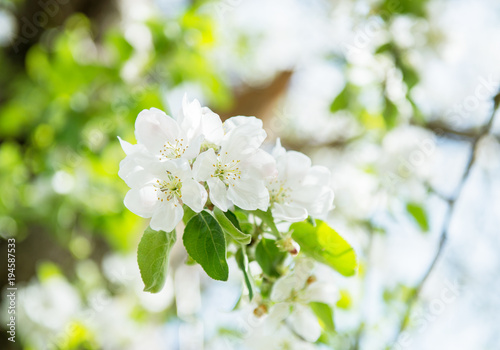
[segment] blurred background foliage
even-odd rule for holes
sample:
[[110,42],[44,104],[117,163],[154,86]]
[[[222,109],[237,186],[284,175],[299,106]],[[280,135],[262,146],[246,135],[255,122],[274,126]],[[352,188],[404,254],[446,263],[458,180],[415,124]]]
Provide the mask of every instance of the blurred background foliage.
[[[428,169],[443,174],[443,168],[434,169],[427,161],[414,167],[403,162],[426,140],[444,139],[442,146],[455,141],[451,155],[465,160],[454,169],[459,192],[472,165],[464,166],[482,137],[490,131],[494,92],[484,101],[486,113],[457,122],[445,118],[449,108],[473,92],[477,76],[484,74],[472,68],[469,76],[448,83],[467,81],[465,90],[439,104],[433,104],[428,78],[436,72],[424,63],[441,58],[450,29],[441,27],[437,16],[449,2],[426,0],[335,1],[282,1],[275,3],[236,1],[167,1],[149,2],[81,0],[75,1],[2,0],[1,20],[0,87],[0,233],[17,238],[17,283],[25,288],[25,302],[21,300],[17,347],[35,350],[71,325],[56,349],[89,349],[148,348],[143,342],[149,338],[151,349],[159,348],[150,333],[171,334],[161,326],[178,318],[179,305],[171,304],[174,292],[155,308],[135,288],[137,281],[127,273],[118,279],[106,266],[129,266],[146,222],[125,209],[122,201],[128,187],[117,177],[119,161],[124,157],[116,136],[134,142],[134,119],[143,108],[158,107],[174,115],[185,90],[225,117],[233,115],[256,115],[263,119],[271,142],[279,136],[286,147],[306,152],[316,161],[332,168],[336,182],[337,208],[331,218],[357,247],[361,267],[357,277],[341,286],[340,315],[346,323],[321,342],[343,349],[389,349],[399,329],[408,327],[411,305],[418,300],[435,249],[448,228],[445,205],[451,213],[458,196],[453,190],[435,191]],[[423,243],[425,260],[412,260],[420,269],[404,281],[382,279],[377,283],[379,308],[392,331],[381,331],[380,318],[366,317],[365,303],[371,284],[367,276],[378,240],[397,231],[416,232],[430,243]],[[93,310],[92,297],[97,289],[106,306],[125,303],[124,310],[88,318],[96,327],[70,320],[76,310]],[[117,326],[114,341],[105,337],[96,325],[119,318],[131,320],[126,326]],[[36,315],[23,313],[29,296],[44,305]],[[482,71],[496,73],[499,69],[491,63]],[[54,311],[60,323],[46,321]],[[62,311],[55,307],[60,299],[66,302]],[[207,348],[217,348],[219,343],[207,341]],[[6,253],[6,243],[2,240],[2,254]],[[2,348],[10,347],[2,336]],[[492,148],[498,151],[496,135]],[[375,334],[383,334],[374,344]],[[4,285],[8,276],[2,271]],[[221,334],[233,334],[227,328]]]

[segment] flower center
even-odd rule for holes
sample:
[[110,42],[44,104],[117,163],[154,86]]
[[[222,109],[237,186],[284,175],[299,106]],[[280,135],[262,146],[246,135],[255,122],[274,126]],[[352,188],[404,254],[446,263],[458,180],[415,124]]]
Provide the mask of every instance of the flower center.
[[189,145],[184,145],[184,141],[181,137],[181,139],[176,139],[172,142],[166,142],[163,146],[163,147],[160,151],[161,157],[160,155],[159,160],[165,159],[180,158],[185,152],[189,147]]
[[284,186],[284,182],[278,180],[274,180],[269,183],[270,201],[273,202],[277,203],[282,204],[286,202],[290,202],[290,188]]
[[157,197],[159,201],[163,202],[166,197],[167,201],[173,200],[176,207],[178,202],[182,197],[182,193],[181,191],[182,187],[182,183],[178,177],[173,175],[167,171],[168,175],[166,180],[156,180],[155,186],[155,190],[157,193]]
[[[232,160],[227,162],[220,158],[220,154],[218,154],[217,162],[212,165],[215,167],[215,173],[210,177],[214,177],[218,178],[227,186],[231,185],[234,186],[234,182],[241,178],[241,172],[239,166],[240,160]],[[224,153],[227,155],[227,152]]]

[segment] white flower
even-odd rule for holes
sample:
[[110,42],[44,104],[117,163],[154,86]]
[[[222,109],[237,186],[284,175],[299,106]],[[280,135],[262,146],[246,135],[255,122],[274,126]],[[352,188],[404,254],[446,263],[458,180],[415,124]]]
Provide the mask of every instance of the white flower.
[[[193,179],[190,166],[187,160],[183,159],[151,162],[144,161],[144,165],[138,165],[126,175],[126,180],[131,189],[127,194],[124,201],[126,207],[135,214],[145,218],[151,218],[150,227],[155,230],[172,231],[183,218],[183,203],[190,207],[195,212],[201,212],[207,199],[207,193],[203,186]],[[140,158],[141,153],[134,155]]]
[[203,141],[210,143],[219,143],[222,139],[224,132],[221,121],[219,116],[206,107],[202,107],[196,99],[189,103],[185,95],[183,102],[183,108],[177,119],[171,118],[162,111],[155,108],[141,111],[136,119],[135,128],[135,134],[138,144],[143,145],[147,151],[160,160],[183,158],[190,160],[194,158],[199,154],[201,145]]
[[293,330],[304,339],[310,342],[315,342],[321,334],[321,327],[316,316],[308,305],[311,302],[319,302],[334,306],[339,297],[337,288],[331,283],[327,282],[317,281],[316,277],[311,273],[315,263],[308,259],[301,259],[296,262],[294,271],[290,274],[280,278],[274,284],[271,294],[271,300],[277,303],[270,310],[270,318],[277,320],[286,320]]
[[186,131],[187,137],[191,139],[203,134],[204,142],[219,145],[224,135],[224,131],[221,119],[218,115],[206,107],[201,107],[199,101],[195,99],[193,101],[189,102],[186,95],[184,95],[182,107],[182,111],[176,119],[181,129]]
[[312,350],[317,349],[315,345],[304,341],[297,337],[287,326],[280,324],[277,326],[264,323],[264,324],[253,331],[244,341],[244,348],[251,350],[271,349],[288,350]]
[[267,186],[270,193],[270,200],[274,217],[278,219],[294,222],[305,220],[309,215],[316,218],[323,218],[333,207],[333,203],[334,195],[333,190],[330,186],[331,173],[326,167],[320,166],[311,166],[311,162],[310,158],[299,152],[291,151],[287,151],[281,146],[279,138],[272,154],[276,160],[277,176],[267,181]]
[[233,117],[224,123],[226,133],[221,142],[221,147],[216,151],[212,148],[200,154],[193,165],[194,178],[198,181],[206,181],[210,190],[210,201],[225,212],[233,204],[245,210],[267,210],[269,203],[269,194],[265,186],[264,178],[274,172],[274,160],[265,152],[259,148],[266,136],[265,132],[262,127],[262,122],[254,117]]

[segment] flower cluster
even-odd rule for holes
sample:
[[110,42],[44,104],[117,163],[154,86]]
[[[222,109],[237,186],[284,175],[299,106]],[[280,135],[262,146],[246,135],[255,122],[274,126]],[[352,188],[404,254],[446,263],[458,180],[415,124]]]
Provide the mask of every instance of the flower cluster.
[[121,139],[121,145],[127,156],[120,163],[119,176],[131,187],[123,202],[129,210],[142,217],[151,219],[151,229],[171,232],[182,219],[184,204],[197,213],[212,205],[224,211],[236,206],[242,209],[267,211],[270,206],[275,219],[293,222],[301,221],[310,216],[321,218],[333,207],[333,191],[330,186],[330,171],[322,166],[311,166],[311,160],[301,152],[287,151],[280,145],[279,139],[271,155],[260,148],[267,135],[263,128],[262,121],[254,117],[234,116],[222,123],[219,116],[206,107],[202,107],[197,100],[189,101],[185,95],[180,113],[174,118],[155,108],[140,112],[135,123],[135,136],[138,144],[133,145]]

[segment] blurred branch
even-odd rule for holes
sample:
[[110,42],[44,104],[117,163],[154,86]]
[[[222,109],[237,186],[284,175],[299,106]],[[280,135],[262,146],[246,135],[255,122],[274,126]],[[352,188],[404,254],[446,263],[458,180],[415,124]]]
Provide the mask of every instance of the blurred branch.
[[479,140],[484,136],[490,133],[491,128],[493,124],[494,118],[500,104],[500,92],[494,97],[494,106],[488,121],[475,135],[471,137],[471,150],[470,155],[460,182],[456,190],[455,195],[448,199],[445,199],[449,204],[448,210],[445,218],[440,236],[438,247],[433,259],[427,270],[416,287],[412,295],[409,299],[407,304],[407,308],[401,321],[398,332],[394,340],[393,344],[396,344],[398,339],[402,333],[409,325],[409,319],[413,310],[413,308],[419,299],[422,291],[429,277],[433,271],[442,254],[446,243],[451,222],[457,200],[458,200],[467,181],[475,161],[475,156]]
[[293,72],[294,71],[284,71],[278,73],[268,85],[260,87],[244,86],[235,91],[234,103],[231,109],[226,111],[217,111],[223,120],[224,120],[232,116],[239,115],[258,116],[266,124],[273,116],[273,111],[275,106],[279,99],[286,91]]
[[281,140],[282,145],[286,148],[289,149],[306,153],[308,153],[303,151],[307,149],[332,148],[342,149],[351,143],[363,138],[366,134],[361,133],[350,137],[345,137],[321,143],[322,142],[309,142],[301,140],[293,140],[286,138]]
[[416,122],[412,118],[411,124],[422,127],[431,131],[439,136],[443,136],[447,137],[458,138],[473,139],[478,136],[481,132],[480,128],[471,128],[462,130],[458,130],[454,129],[446,123],[438,120],[432,121],[427,122],[423,124],[422,123]]

